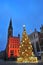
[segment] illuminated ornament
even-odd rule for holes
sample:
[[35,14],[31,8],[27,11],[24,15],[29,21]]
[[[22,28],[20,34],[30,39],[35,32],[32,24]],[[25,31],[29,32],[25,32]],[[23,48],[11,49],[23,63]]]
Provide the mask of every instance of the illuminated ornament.
[[26,38],[25,39],[26,41]]
[[24,52],[21,53],[24,54]]
[[31,42],[28,43],[31,44]]
[[26,63],[30,62],[29,61],[26,57],[23,62]]
[[27,48],[30,49],[30,47]]
[[27,51],[27,50],[28,49],[24,50]]
[[23,62],[23,58],[19,57],[21,58],[17,58],[17,62]]
[[25,55],[28,56],[28,54]]
[[32,56],[34,56],[33,52],[32,51]]
[[24,41],[23,40],[23,42],[24,42]]
[[31,47],[32,49],[32,44]]
[[23,47],[23,44],[22,45]]

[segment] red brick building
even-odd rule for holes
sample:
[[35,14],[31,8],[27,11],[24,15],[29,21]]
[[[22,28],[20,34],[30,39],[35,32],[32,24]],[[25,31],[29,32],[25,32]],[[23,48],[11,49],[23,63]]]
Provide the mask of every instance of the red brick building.
[[8,58],[13,58],[11,57],[15,58],[16,56],[16,59],[19,55],[19,52],[18,54],[19,51],[20,41],[20,37],[19,33],[17,37],[15,36],[13,36],[13,29],[12,24],[12,20],[10,20],[10,22],[8,30],[8,39],[7,43],[6,52]]
[[19,51],[20,39],[19,37],[10,37],[9,40],[8,44],[8,48],[7,55],[8,53],[8,58],[13,57],[18,57],[19,55],[18,51]]

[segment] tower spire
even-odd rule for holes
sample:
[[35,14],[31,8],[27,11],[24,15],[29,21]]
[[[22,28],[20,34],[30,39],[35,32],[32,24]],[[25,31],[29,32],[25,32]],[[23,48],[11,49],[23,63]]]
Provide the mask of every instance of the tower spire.
[[11,27],[12,29],[12,19],[10,19],[9,29]]
[[12,19],[10,19],[10,23],[8,29],[8,38],[11,36],[13,36],[13,30],[12,23]]

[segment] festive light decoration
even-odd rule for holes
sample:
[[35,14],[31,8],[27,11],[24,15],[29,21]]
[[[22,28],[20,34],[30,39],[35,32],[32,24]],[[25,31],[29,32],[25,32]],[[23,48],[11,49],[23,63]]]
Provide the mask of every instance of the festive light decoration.
[[24,41],[23,40],[23,42],[24,42]]
[[22,45],[23,47],[23,44]]
[[28,43],[31,44],[31,42]]
[[28,39],[28,35],[26,33],[25,26],[22,27],[24,27],[23,30],[24,28],[22,39],[21,46],[20,44],[21,48],[20,46],[19,58],[17,58],[17,62],[23,62],[28,63],[26,62],[33,63],[37,63],[38,61],[37,57],[35,57],[35,54],[34,56],[32,45],[29,38]]
[[25,39],[26,41],[26,38]]
[[28,56],[28,54],[25,55]]
[[27,50],[28,49],[24,50],[27,51]]
[[32,44],[31,47],[32,49]]
[[21,53],[24,54],[24,52]]
[[27,48],[30,49],[30,47]]

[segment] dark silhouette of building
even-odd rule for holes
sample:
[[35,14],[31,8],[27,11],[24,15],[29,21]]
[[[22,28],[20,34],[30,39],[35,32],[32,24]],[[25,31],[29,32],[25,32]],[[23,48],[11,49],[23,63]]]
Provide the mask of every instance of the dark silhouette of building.
[[10,19],[10,22],[8,30],[8,38],[13,36],[13,30],[12,23],[12,19]]
[[4,61],[5,57],[5,50],[1,51],[0,52],[0,59],[3,59]]

